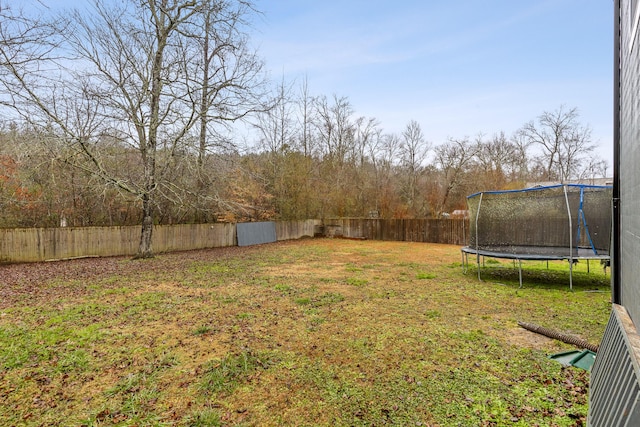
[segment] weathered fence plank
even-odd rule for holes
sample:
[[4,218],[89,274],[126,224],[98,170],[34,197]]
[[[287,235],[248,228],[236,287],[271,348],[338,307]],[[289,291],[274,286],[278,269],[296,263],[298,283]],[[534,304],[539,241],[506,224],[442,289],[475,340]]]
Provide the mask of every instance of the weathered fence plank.
[[468,227],[468,220],[462,219],[350,219],[331,219],[325,220],[324,228],[328,236],[342,236],[350,238],[363,238],[373,240],[404,241],[465,245],[467,241]]
[[[140,226],[124,226],[120,227],[86,227],[14,229],[0,229],[0,262],[32,262],[90,256],[101,256],[134,255],[137,251],[140,235]],[[467,241],[468,221],[459,219],[349,219],[285,221],[275,223],[275,240],[279,241],[314,236],[315,231],[319,228],[323,229],[326,236],[339,236],[377,240],[424,242],[464,245]],[[153,250],[157,253],[238,245],[236,224],[217,223],[215,224],[197,224],[163,225],[155,226],[153,232]]]
[[217,223],[215,224],[188,224],[155,226],[153,233],[153,248],[155,252],[167,252],[218,247],[236,246],[236,231],[235,224],[225,223]]
[[[75,227],[53,228],[0,229],[0,262],[33,262],[91,256],[116,256],[120,255],[131,256],[137,252],[140,236],[140,226],[123,226],[121,227]],[[195,224],[163,225],[153,226],[153,250],[157,253],[230,246],[237,245],[236,224],[224,223],[214,224]],[[304,221],[276,222],[275,227],[277,240],[285,240],[314,235],[314,227],[321,222],[313,219]]]
[[140,227],[84,227],[82,228],[41,228],[19,229],[0,229],[0,261],[7,262],[29,262],[90,256],[135,255],[140,233]]
[[321,220],[300,220],[296,221],[279,221],[275,223],[276,227],[276,235],[278,241],[297,239],[304,237],[314,237],[316,228],[321,224]]

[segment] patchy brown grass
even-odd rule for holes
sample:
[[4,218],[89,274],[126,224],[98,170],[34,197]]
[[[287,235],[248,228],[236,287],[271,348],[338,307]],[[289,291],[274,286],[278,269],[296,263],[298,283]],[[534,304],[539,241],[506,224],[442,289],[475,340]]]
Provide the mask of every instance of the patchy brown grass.
[[517,276],[507,263],[492,266],[479,283],[474,271],[463,275],[458,246],[323,239],[280,243],[250,248],[233,248],[160,255],[154,259],[134,261],[122,258],[90,259],[65,262],[0,266],[2,282],[0,309],[0,417],[6,425],[261,425],[418,425],[441,426],[476,425],[581,425],[585,421],[588,373],[574,368],[565,369],[546,357],[568,346],[516,327],[520,319],[599,341],[609,313],[608,279],[600,272],[576,273],[573,292],[568,292],[568,274],[562,267],[527,269],[524,289],[518,289]]

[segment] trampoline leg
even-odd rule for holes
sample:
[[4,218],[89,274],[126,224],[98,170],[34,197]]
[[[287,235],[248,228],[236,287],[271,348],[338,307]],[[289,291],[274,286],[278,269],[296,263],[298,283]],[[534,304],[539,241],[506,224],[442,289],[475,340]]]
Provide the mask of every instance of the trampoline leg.
[[572,281],[573,263],[573,259],[571,259],[569,260],[570,266],[570,289],[572,292]]
[[466,274],[467,270],[465,262],[465,254],[462,250],[461,253],[462,268],[463,274]]
[[519,288],[521,288],[523,287],[522,276],[522,272],[521,261],[522,260],[518,259],[519,271],[519,284],[520,284]]

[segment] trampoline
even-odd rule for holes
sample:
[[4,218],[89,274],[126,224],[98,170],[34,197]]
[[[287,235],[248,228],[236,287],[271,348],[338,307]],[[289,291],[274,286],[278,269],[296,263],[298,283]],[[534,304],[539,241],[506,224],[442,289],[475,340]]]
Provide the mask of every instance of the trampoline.
[[475,255],[479,281],[480,279],[480,257],[511,259],[518,262],[520,287],[522,287],[522,260],[550,261],[555,260],[569,260],[570,286],[572,290],[573,263],[579,260],[609,260],[612,218],[612,187],[575,184],[564,184],[519,190],[489,191],[472,194],[467,197],[470,223],[469,245],[462,248],[463,271],[467,271],[469,263],[468,255]]

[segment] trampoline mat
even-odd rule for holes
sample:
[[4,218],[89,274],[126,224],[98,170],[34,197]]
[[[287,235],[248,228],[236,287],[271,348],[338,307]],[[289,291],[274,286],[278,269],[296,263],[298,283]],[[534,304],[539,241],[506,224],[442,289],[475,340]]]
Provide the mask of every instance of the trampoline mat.
[[[597,254],[590,248],[573,248],[573,251],[568,247],[549,247],[527,246],[513,246],[477,249],[467,246],[461,249],[465,253],[495,258],[508,259],[533,260],[557,260],[580,259],[592,259],[607,260],[611,257],[607,254]],[[569,255],[572,251],[574,255]]]

